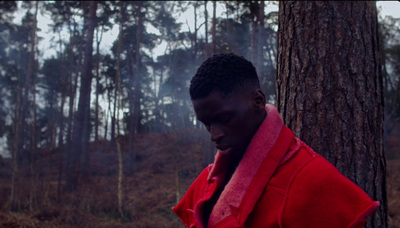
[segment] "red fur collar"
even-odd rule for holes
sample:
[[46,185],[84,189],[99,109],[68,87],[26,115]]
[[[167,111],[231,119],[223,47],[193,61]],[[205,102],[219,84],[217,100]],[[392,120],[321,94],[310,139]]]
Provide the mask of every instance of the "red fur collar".
[[[268,168],[261,165],[266,165],[264,161],[272,148],[274,147],[284,125],[283,121],[275,107],[268,104],[266,106],[267,116],[255,134],[248,147],[234,174],[222,193],[211,214],[209,220],[209,225],[214,226],[229,216],[233,215],[240,220],[245,220],[257,201],[269,179],[261,178],[257,179],[257,175],[260,175],[260,170]],[[226,174],[227,160],[226,155],[218,152],[215,159],[215,164],[209,173],[208,180],[213,179],[217,184],[217,188],[221,186]],[[250,187],[253,194],[247,194]],[[237,221],[242,224],[244,221]],[[255,181],[259,183],[251,183]],[[251,195],[250,199],[247,195]],[[281,159],[277,163],[281,162]],[[275,155],[273,155],[273,160]]]

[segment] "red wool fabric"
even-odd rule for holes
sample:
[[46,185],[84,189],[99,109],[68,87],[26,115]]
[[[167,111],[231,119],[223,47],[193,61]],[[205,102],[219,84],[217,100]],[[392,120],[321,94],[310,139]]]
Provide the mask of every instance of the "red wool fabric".
[[217,153],[214,163],[205,168],[192,184],[182,199],[173,210],[187,227],[289,227],[304,228],[323,227],[327,228],[362,227],[367,217],[373,214],[379,206],[379,202],[371,200],[369,196],[357,186],[338,172],[336,168],[321,156],[317,154],[301,140],[295,137],[292,131],[283,125],[283,121],[274,106],[266,104],[267,117],[256,132],[235,172],[221,194],[210,215],[208,224],[203,224],[203,210],[206,201],[210,199],[215,191],[221,187],[226,175],[227,159],[223,154]]

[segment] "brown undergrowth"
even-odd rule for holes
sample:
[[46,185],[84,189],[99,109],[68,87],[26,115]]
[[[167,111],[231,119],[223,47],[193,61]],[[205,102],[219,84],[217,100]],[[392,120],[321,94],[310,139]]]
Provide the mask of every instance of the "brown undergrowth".
[[[75,193],[58,192],[58,182],[62,153],[61,148],[41,150],[35,160],[33,174],[31,176],[29,162],[21,161],[17,183],[17,206],[11,210],[7,206],[10,193],[11,181],[11,165],[9,160],[5,159],[0,160],[0,227],[53,228],[88,227],[114,227],[118,228],[129,227],[183,227],[180,221],[173,213],[171,209],[185,192],[194,179],[205,166],[204,162],[204,142],[209,139],[197,129],[191,129],[186,131],[164,134],[145,134],[136,136],[134,145],[135,153],[135,160],[132,174],[125,173],[123,181],[123,215],[118,212],[117,187],[118,163],[116,148],[108,141],[102,140],[91,143],[90,148],[90,158],[89,175],[85,180],[79,179],[79,188]],[[389,214],[389,228],[400,228],[400,160],[388,160],[387,165],[387,183]],[[124,161],[124,167],[127,167],[128,137],[121,138]],[[179,192],[177,192],[176,175],[179,179]],[[61,186],[65,186],[64,173],[62,176]]]
[[[204,134],[195,129],[191,129],[177,133],[137,135],[134,143],[135,157],[132,175],[125,172],[123,182],[123,215],[118,212],[117,187],[118,161],[116,147],[104,140],[91,143],[90,148],[90,165],[88,178],[79,180],[79,189],[73,193],[68,193],[61,191],[61,195],[57,194],[58,187],[59,167],[62,156],[60,149],[45,150],[41,151],[35,162],[34,186],[32,185],[29,165],[20,166],[17,184],[17,207],[10,211],[7,205],[10,193],[11,181],[11,165],[9,160],[4,159],[0,165],[0,227],[122,227],[183,227],[171,209],[177,203],[177,197],[181,197],[194,179],[204,166],[203,143],[205,141]],[[127,167],[128,155],[128,137],[121,137],[121,144],[123,152],[124,167]],[[176,174],[179,176],[179,194],[177,194]],[[63,187],[66,181],[61,181]],[[29,196],[33,193],[34,197]]]

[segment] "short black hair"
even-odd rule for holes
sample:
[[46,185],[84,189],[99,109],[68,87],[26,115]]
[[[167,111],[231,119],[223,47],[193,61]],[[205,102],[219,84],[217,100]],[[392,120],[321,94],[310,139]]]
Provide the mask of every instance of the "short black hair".
[[243,57],[232,53],[228,53],[226,54],[217,54],[209,58],[205,61],[202,64],[198,69],[190,84],[190,95],[192,100],[203,98],[207,96],[212,92],[216,91],[220,92],[224,95],[228,95],[234,91],[242,90],[245,91],[252,89],[261,88],[256,70],[252,63]]

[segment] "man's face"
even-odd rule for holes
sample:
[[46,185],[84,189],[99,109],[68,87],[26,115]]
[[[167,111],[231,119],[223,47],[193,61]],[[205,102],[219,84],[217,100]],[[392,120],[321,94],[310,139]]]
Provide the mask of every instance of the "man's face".
[[265,117],[265,98],[260,90],[257,95],[252,95],[241,92],[234,92],[224,98],[220,92],[213,92],[204,98],[192,100],[197,119],[202,122],[210,133],[211,139],[219,150],[223,153],[229,154],[233,159],[240,159],[246,150],[250,141]]

